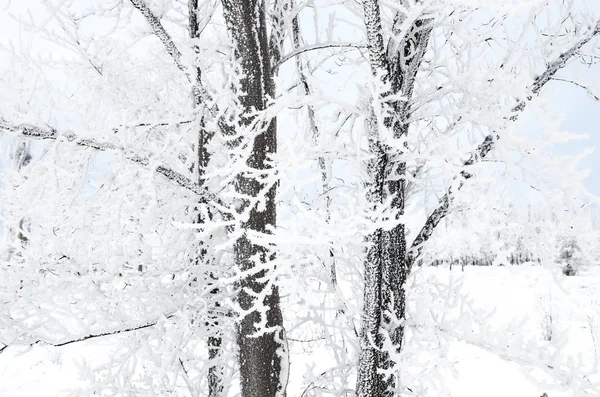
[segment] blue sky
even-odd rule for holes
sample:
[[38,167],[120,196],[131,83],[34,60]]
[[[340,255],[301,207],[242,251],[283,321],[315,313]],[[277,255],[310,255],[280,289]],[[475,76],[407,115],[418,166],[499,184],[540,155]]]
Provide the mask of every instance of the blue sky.
[[[588,139],[556,145],[556,154],[574,154],[579,153],[588,147],[599,148],[582,161],[579,168],[589,170],[590,174],[585,184],[588,190],[595,195],[600,195],[600,135],[597,130],[600,123],[600,103],[591,97],[585,89],[572,83],[560,81],[553,81],[543,90],[544,99],[549,102],[549,110],[553,113],[548,115],[549,118],[558,116],[562,118],[560,128],[569,132],[588,135]],[[587,86],[600,82],[600,64],[589,67],[583,65],[576,59],[564,70],[559,73],[559,77],[566,77],[577,76],[577,82]],[[600,88],[589,87],[600,98]]]

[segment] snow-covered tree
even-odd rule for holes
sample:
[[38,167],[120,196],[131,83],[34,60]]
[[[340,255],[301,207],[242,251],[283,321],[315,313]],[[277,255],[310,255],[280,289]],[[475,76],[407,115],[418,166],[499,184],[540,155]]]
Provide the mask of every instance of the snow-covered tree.
[[[370,159],[367,201],[373,205],[374,219],[365,264],[365,288],[357,394],[361,396],[395,395],[404,391],[395,378],[394,364],[400,361],[406,317],[406,285],[413,263],[422,253],[440,221],[448,215],[457,194],[473,176],[473,170],[489,155],[502,137],[511,134],[512,125],[528,105],[568,62],[578,55],[581,48],[600,34],[600,22],[582,14],[575,30],[562,25],[538,27],[532,20],[533,29],[549,29],[585,32],[583,36],[566,34],[562,45],[538,38],[533,41],[542,48],[539,54],[541,66],[535,65],[525,73],[518,59],[521,49],[511,45],[483,68],[471,57],[464,55],[476,53],[485,58],[485,46],[498,40],[494,26],[502,25],[501,20],[492,17],[482,30],[477,31],[478,42],[461,31],[463,18],[483,18],[478,9],[462,8],[446,10],[443,3],[432,1],[408,1],[388,6],[378,0],[363,1],[369,60],[374,81],[371,107],[372,115],[368,124]],[[431,211],[411,242],[407,241],[405,223],[406,182],[419,179],[424,172],[431,171],[431,162],[438,166],[440,159],[424,156],[423,152],[435,153],[448,146],[437,143],[452,136],[473,136],[473,129],[485,135],[478,146],[465,156],[445,160],[455,164],[452,177],[442,192],[438,206]],[[468,73],[468,83],[464,86],[461,77],[466,69],[473,73],[476,63],[481,80]],[[525,26],[517,42],[524,39],[531,26]],[[568,6],[558,14],[573,16]],[[435,25],[446,27],[436,32]],[[382,222],[381,216],[390,223]]]
[[[419,377],[407,375],[401,364],[437,337],[468,338],[447,324],[473,319],[475,311],[434,282],[413,290],[415,262],[423,258],[434,260],[438,247],[431,247],[444,219],[452,226],[452,211],[503,218],[490,194],[480,201],[483,191],[502,174],[533,171],[520,157],[553,171],[552,179],[573,182],[571,169],[545,164],[548,152],[532,154],[540,143],[520,131],[519,116],[529,108],[540,109],[543,89],[572,61],[582,57],[600,31],[600,14],[587,11],[585,2],[498,4],[494,1],[401,0],[325,3],[284,1],[121,0],[78,2],[34,1],[10,4],[22,34],[2,47],[0,114],[0,132],[12,138],[40,140],[40,158],[22,170],[25,177],[19,185],[4,184],[1,200],[7,219],[31,219],[30,244],[21,257],[0,266],[0,295],[5,309],[0,316],[0,340],[5,349],[36,345],[63,346],[111,338],[109,358],[81,366],[86,383],[79,395],[203,395],[282,396],[291,383],[304,395],[339,395],[378,396],[435,394],[432,365],[426,365]],[[564,380],[563,367],[507,350],[489,334],[468,341],[550,373],[552,379]],[[314,359],[303,381],[289,357],[294,346],[316,343],[322,355]],[[464,311],[437,317],[443,299]],[[573,138],[549,130],[545,141],[564,141]],[[488,251],[502,250],[501,245],[489,243]]]
[[[184,353],[170,364],[183,369],[161,381],[176,389],[183,378],[191,390],[196,390],[191,377],[201,377],[202,367],[208,367],[208,394],[216,396],[225,392],[222,333],[231,324],[235,324],[242,394],[249,396],[276,396],[285,388],[284,366],[286,351],[277,286],[273,275],[275,254],[265,237],[273,231],[276,219],[275,197],[277,181],[271,162],[277,148],[275,116],[264,112],[275,95],[264,2],[223,2],[222,18],[214,16],[215,4],[190,1],[187,8],[177,3],[154,4],[136,0],[83,4],[31,3],[32,19],[22,24],[37,27],[36,13],[50,12],[49,26],[41,27],[42,41],[58,50],[59,65],[76,71],[63,76],[67,98],[60,98],[60,84],[51,78],[45,81],[48,95],[34,82],[35,99],[22,103],[18,85],[11,85],[17,94],[3,105],[1,127],[3,132],[57,143],[46,147],[54,161],[70,169],[54,174],[56,185],[42,181],[48,175],[32,168],[27,183],[9,194],[14,199],[26,197],[37,205],[44,195],[45,204],[59,210],[34,219],[39,229],[32,246],[36,248],[9,270],[17,276],[19,269],[37,274],[76,275],[64,297],[68,299],[91,283],[98,283],[100,296],[75,299],[82,306],[94,301],[86,319],[94,312],[122,312],[104,318],[104,326],[96,322],[55,335],[13,332],[21,317],[15,304],[3,324],[5,344],[44,343],[59,345],[105,335],[178,323],[194,344],[208,344],[208,363],[191,367]],[[112,380],[112,368],[97,372],[100,388],[125,387],[135,394],[156,389],[157,385],[141,381],[136,367]],[[13,63],[5,66],[18,79],[20,61],[41,75],[48,73],[44,63],[29,63],[28,54],[5,49]],[[89,150],[110,151],[108,172],[80,173],[82,163],[93,161]],[[123,296],[103,295],[117,284],[131,290]],[[82,192],[76,185],[77,173],[90,192]],[[19,301],[25,306],[35,304],[36,298],[30,296]],[[229,43],[219,55],[213,41]],[[223,244],[233,249],[214,253],[216,244]],[[155,176],[142,170],[153,169],[164,181],[153,182]],[[80,200],[80,215],[67,207]],[[171,228],[172,222],[185,222],[189,228]],[[140,53],[137,48],[152,49],[156,54]],[[184,341],[182,346],[194,352],[195,347]],[[143,226],[153,224],[154,236]],[[219,197],[210,191],[226,189]],[[38,258],[40,270],[30,263]],[[138,305],[118,304],[134,300]],[[65,319],[53,318],[56,325]],[[123,161],[123,168],[113,164]]]

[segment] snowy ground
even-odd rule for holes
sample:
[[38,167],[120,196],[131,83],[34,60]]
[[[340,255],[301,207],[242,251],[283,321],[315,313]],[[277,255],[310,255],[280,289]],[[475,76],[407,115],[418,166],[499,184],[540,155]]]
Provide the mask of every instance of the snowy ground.
[[[496,309],[484,326],[489,326],[490,341],[486,344],[486,336],[456,341],[449,346],[449,354],[456,370],[455,376],[448,377],[447,385],[453,396],[520,397],[532,396],[537,397],[546,391],[550,397],[573,396],[577,387],[587,387],[586,380],[577,369],[581,365],[582,369],[597,376],[589,381],[599,381],[600,373],[591,367],[598,355],[600,332],[600,269],[589,269],[574,277],[565,277],[540,267],[521,266],[517,267],[465,268],[462,289],[477,306]],[[538,381],[554,384],[552,390],[545,389]],[[528,351],[528,344],[534,350],[542,346],[548,351]],[[546,371],[541,371],[532,364],[538,362]],[[552,333],[551,341],[545,341],[548,331]],[[552,365],[556,369],[548,371],[547,365]],[[561,350],[553,357],[554,349]]]
[[[431,357],[413,358],[411,362],[434,362],[439,363],[444,393],[458,397],[539,397],[546,391],[549,397],[574,396],[578,387],[585,388],[588,382],[598,381],[600,373],[589,367],[600,352],[600,280],[600,268],[590,268],[573,277],[565,277],[553,273],[540,266],[521,266],[517,267],[466,267],[462,273],[460,269],[425,268],[417,272],[414,297],[418,300],[420,294],[431,296],[429,286],[434,284],[454,286],[446,292],[454,296],[466,296],[475,307],[495,311],[482,322],[474,321],[480,312],[467,310],[471,316],[460,316],[449,308],[445,313],[443,308],[453,299],[440,300],[440,312],[430,311],[431,316],[446,315],[430,332],[438,340],[433,345]],[[27,349],[8,348],[0,356],[0,396],[13,397],[36,396],[51,397],[65,395],[66,390],[77,386],[77,373],[84,358],[102,359],[111,348],[110,337],[100,341],[56,348],[38,346]],[[326,367],[331,360],[321,356],[322,348],[317,344],[293,343],[291,349],[292,372],[287,396],[301,396],[311,382],[303,376],[308,367],[314,366],[313,373],[319,373],[319,367]],[[575,370],[581,365],[589,373],[585,377]],[[544,340],[550,330],[553,334],[550,343]],[[551,390],[546,390],[543,381],[554,385]],[[545,345],[547,351],[529,351]],[[532,364],[543,362],[544,371]],[[552,356],[556,350],[562,350],[562,355]],[[416,340],[420,328],[414,325]],[[426,368],[431,374],[435,373],[435,368]],[[319,395],[318,390],[313,390],[311,395]],[[429,360],[435,355],[438,361]]]

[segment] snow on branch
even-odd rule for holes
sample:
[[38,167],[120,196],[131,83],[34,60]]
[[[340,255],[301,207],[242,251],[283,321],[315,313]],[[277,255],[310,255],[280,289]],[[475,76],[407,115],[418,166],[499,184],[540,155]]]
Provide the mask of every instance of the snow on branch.
[[130,0],[133,6],[143,15],[155,34],[163,44],[165,48],[179,69],[184,72],[189,82],[193,83],[193,93],[195,98],[200,99],[210,100],[209,94],[197,79],[192,79],[188,69],[181,60],[182,56],[181,52],[172,39],[169,33],[165,29],[160,20],[150,9],[144,0]]
[[599,20],[587,36],[583,38],[573,45],[571,48],[564,52],[556,59],[552,62],[548,64],[546,70],[534,80],[531,90],[532,94],[538,94],[542,87],[562,68],[563,68],[570,59],[577,54],[580,49],[592,39],[600,34],[600,22]]
[[383,40],[383,34],[381,18],[380,5],[378,0],[365,0],[363,3],[364,21],[366,29],[370,64],[373,74],[385,81],[389,78],[389,73],[390,69]]
[[[548,63],[544,72],[537,76],[534,80],[530,88],[530,94],[524,99],[520,99],[512,109],[508,120],[512,121],[516,121],[520,113],[525,109],[528,102],[541,91],[545,84],[552,80],[555,74],[566,65],[569,60],[578,53],[579,50],[592,39],[600,34],[600,21],[599,20],[587,36],[578,41],[566,51],[562,53],[555,59]],[[465,180],[470,179],[473,175],[462,169],[460,176],[462,179],[456,187],[449,187],[440,200],[439,205],[429,216],[410,247],[409,259],[410,265],[420,256],[424,243],[430,238],[440,221],[447,216],[456,191],[460,190],[464,184]],[[468,159],[463,163],[463,167],[467,167],[472,165],[484,158],[493,150],[495,143],[500,137],[496,133],[486,136],[483,142],[473,151]]]
[[183,71],[187,71],[181,60],[182,54],[173,41],[170,35],[166,32],[159,19],[150,9],[146,3],[142,0],[130,0],[133,6],[140,11],[152,29],[154,33],[160,40],[169,54],[170,54],[178,68]]
[[[142,157],[134,153],[130,150],[107,142],[100,142],[92,139],[80,138],[73,133],[59,134],[57,130],[49,126],[41,127],[28,124],[12,124],[0,118],[0,133],[10,133],[41,140],[52,140],[69,142],[82,147],[94,149],[100,151],[115,151],[123,153],[126,159],[146,167],[151,165],[150,159]],[[155,170],[159,174],[174,182],[178,185],[194,193],[200,197],[200,201],[214,205],[218,205],[221,211],[226,207],[215,195],[210,193],[204,188],[178,172],[168,167],[162,165],[158,165]]]

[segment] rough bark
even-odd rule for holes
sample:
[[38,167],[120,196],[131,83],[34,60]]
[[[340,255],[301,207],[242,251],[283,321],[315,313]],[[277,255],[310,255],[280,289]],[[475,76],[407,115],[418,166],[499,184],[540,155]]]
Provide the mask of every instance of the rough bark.
[[[380,378],[379,374],[381,343],[382,295],[383,245],[384,231],[379,227],[368,238],[368,244],[367,254],[364,266],[364,296],[360,340],[360,352],[358,368],[357,389],[357,397],[380,397]],[[389,75],[389,67],[385,56],[380,11],[378,0],[367,0],[363,2],[369,59],[373,75],[384,83],[388,83]],[[388,161],[386,150],[379,138],[377,130],[377,121],[373,115],[370,122],[369,141],[369,148],[373,158],[369,162],[367,169],[369,178],[367,196],[373,210],[384,201],[385,193],[385,171]]]
[[[357,397],[375,397],[380,395],[378,370],[379,366],[379,352],[381,348],[382,287],[382,280],[383,258],[382,252],[383,246],[383,229],[377,229],[368,237],[369,246],[364,266],[364,296],[360,340],[360,352],[357,385]],[[381,147],[376,140],[371,140],[370,145],[371,153],[376,155],[375,159],[371,161],[368,167],[370,184],[368,192],[368,198],[375,210],[377,204],[383,200],[384,178],[384,171],[386,158]]]
[[[242,395],[246,397],[272,397],[284,394],[286,379],[281,379],[285,363],[283,356],[286,349],[284,342],[283,324],[277,285],[266,283],[267,271],[263,269],[245,277],[239,284],[238,303],[243,311],[248,311],[237,325],[237,337]],[[266,109],[268,98],[274,95],[274,84],[271,70],[264,4],[261,0],[224,0],[223,5],[226,22],[234,43],[235,53],[243,76],[240,81],[241,91],[237,95],[242,111],[240,122],[241,127],[249,127],[253,122],[252,111]],[[264,208],[251,207],[249,216],[241,226],[245,233],[235,242],[234,251],[237,265],[241,271],[250,271],[273,260],[275,255],[269,248],[255,244],[248,237],[247,230],[265,234],[276,225],[275,184],[267,190]],[[270,170],[269,156],[277,151],[276,120],[272,120],[253,138],[251,154],[246,163],[250,170]],[[266,186],[254,176],[244,173],[237,176],[235,190],[245,197],[257,197]],[[262,316],[266,316],[266,332],[255,335]]]
[[[404,162],[395,160],[401,152],[386,145],[382,140],[376,121],[372,120],[370,124],[370,149],[373,159],[368,166],[369,176],[368,199],[375,208],[391,197],[389,212],[397,223],[391,230],[377,229],[369,238],[369,244],[365,266],[365,290],[357,391],[357,396],[393,396],[396,390],[395,363],[391,353],[399,353],[403,342],[406,292],[405,285],[409,270],[405,226],[399,219],[404,213],[406,182],[404,176],[407,167]],[[417,19],[399,43],[391,39],[385,52],[378,0],[363,1],[370,62],[373,75],[381,80],[386,88],[380,95],[385,104],[383,125],[392,132],[394,139],[400,139],[408,133],[409,104],[417,72],[427,46],[431,29],[431,21]],[[394,21],[393,33],[398,36],[401,19],[399,14]],[[399,95],[406,97],[403,101],[386,101],[386,96]],[[383,346],[392,346],[393,352]]]

